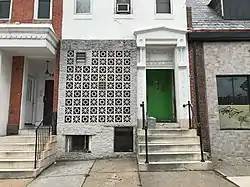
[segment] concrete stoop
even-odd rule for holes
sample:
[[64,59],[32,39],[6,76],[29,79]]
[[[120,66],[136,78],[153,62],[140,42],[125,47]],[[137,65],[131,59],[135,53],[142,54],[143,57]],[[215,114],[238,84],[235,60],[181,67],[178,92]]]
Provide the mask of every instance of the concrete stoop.
[[[137,151],[138,149],[137,158],[140,171],[174,171],[197,170],[212,170],[212,162],[207,159],[208,154],[204,153],[205,162],[201,162],[201,158],[199,138],[197,134],[195,129],[190,130],[188,129],[172,128],[173,124],[169,127],[165,123],[164,127],[162,124],[160,128],[148,129],[148,155],[149,163],[145,164],[146,157],[145,148],[145,139],[144,130],[140,129],[137,130]],[[156,127],[160,127],[157,124]]]
[[44,150],[41,154],[41,158],[37,162],[37,167],[38,168],[34,169],[35,149],[35,136],[24,136],[10,136],[0,137],[0,179],[17,178],[32,178],[37,176],[41,172],[49,166],[55,162],[56,156],[56,136],[51,136],[50,142],[46,144]]

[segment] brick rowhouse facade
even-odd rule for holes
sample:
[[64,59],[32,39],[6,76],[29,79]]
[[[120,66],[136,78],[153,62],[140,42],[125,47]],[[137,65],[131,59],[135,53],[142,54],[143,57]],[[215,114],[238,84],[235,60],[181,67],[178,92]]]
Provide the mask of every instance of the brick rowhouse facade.
[[[204,150],[207,152],[211,152],[210,145],[209,125],[208,121],[207,102],[206,96],[205,75],[204,62],[204,58],[203,43],[201,42],[190,42],[189,40],[189,58],[190,80],[191,102],[193,106],[193,126],[197,126],[197,112],[195,84],[194,65],[195,63],[197,66],[197,77],[199,101],[199,110],[201,122],[202,136]],[[192,33],[192,9],[191,7],[187,7],[187,19],[188,31]],[[196,62],[194,62],[194,53],[196,56]],[[196,45],[195,49],[194,45]],[[193,50],[196,49],[196,51]]]
[[[63,0],[55,0],[51,2],[53,2],[52,9],[52,20],[34,20],[34,10],[35,0],[12,0],[12,11],[10,20],[2,20],[0,23],[13,23],[17,22],[22,23],[32,23],[36,24],[43,23],[51,23],[59,39],[61,39],[62,25],[62,20]],[[21,97],[22,91],[22,86],[24,63],[24,57],[19,56],[18,58],[14,56],[13,59],[11,87],[10,90],[10,99],[9,114],[7,130],[7,134],[16,134],[18,133],[20,118]],[[55,112],[57,111],[58,93],[59,69],[60,57],[60,46],[59,44],[56,56],[54,74],[54,80],[53,111]]]

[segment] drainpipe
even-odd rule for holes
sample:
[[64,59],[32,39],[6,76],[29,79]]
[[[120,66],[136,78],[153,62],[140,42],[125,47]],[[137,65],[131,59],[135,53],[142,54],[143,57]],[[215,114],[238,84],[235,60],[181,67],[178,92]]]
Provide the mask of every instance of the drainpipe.
[[193,54],[194,64],[193,62],[194,66],[193,68],[194,70],[194,76],[195,92],[196,108],[197,126],[198,124],[197,128],[200,138],[200,144],[201,158],[201,162],[205,162],[204,157],[203,151],[202,136],[201,124],[200,109],[199,91],[198,89],[197,68],[199,62],[197,61],[200,59],[197,59],[197,51],[196,42],[194,42],[193,45]]

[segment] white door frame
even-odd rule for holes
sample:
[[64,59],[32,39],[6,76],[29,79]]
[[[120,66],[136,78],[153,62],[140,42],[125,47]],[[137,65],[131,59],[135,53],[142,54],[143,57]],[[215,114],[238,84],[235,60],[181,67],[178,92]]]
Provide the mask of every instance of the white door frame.
[[[26,102],[25,113],[26,113],[25,116],[25,123],[31,123],[34,124],[35,122],[35,105],[36,101],[35,103],[36,96],[35,98],[36,94],[36,78],[30,75],[28,75],[27,80]],[[27,122],[27,115],[28,115],[30,114],[26,114],[30,112],[28,107],[28,110],[27,108],[30,101],[31,103],[31,109],[32,111],[30,115],[31,115],[31,119],[28,119],[29,121]],[[32,88],[30,89],[32,89],[30,93],[28,92],[29,86],[29,80],[31,80],[32,84]],[[31,98],[28,98],[29,97]]]

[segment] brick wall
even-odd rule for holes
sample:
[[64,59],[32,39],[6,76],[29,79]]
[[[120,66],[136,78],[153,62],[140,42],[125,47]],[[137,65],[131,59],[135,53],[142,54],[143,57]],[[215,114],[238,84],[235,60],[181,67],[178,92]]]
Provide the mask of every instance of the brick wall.
[[210,152],[210,144],[209,129],[208,116],[207,107],[206,88],[205,79],[204,58],[203,43],[201,42],[196,42],[196,51],[194,51],[194,42],[190,42],[189,45],[189,55],[190,75],[190,79],[191,101],[194,107],[194,110],[193,123],[196,124],[195,122],[197,118],[196,113],[197,112],[195,84],[194,67],[195,62],[194,59],[194,54],[196,55],[197,75],[198,86],[199,104],[199,110],[202,128],[202,137],[204,149],[205,151]]
[[12,72],[11,81],[10,96],[10,100],[9,113],[7,130],[7,134],[16,134],[18,133],[20,118],[20,111],[22,92],[23,70],[24,70],[24,57],[22,56],[15,56],[13,57]]
[[11,23],[12,22],[28,23],[32,23],[33,19],[34,9],[34,0],[13,0],[12,7]]

